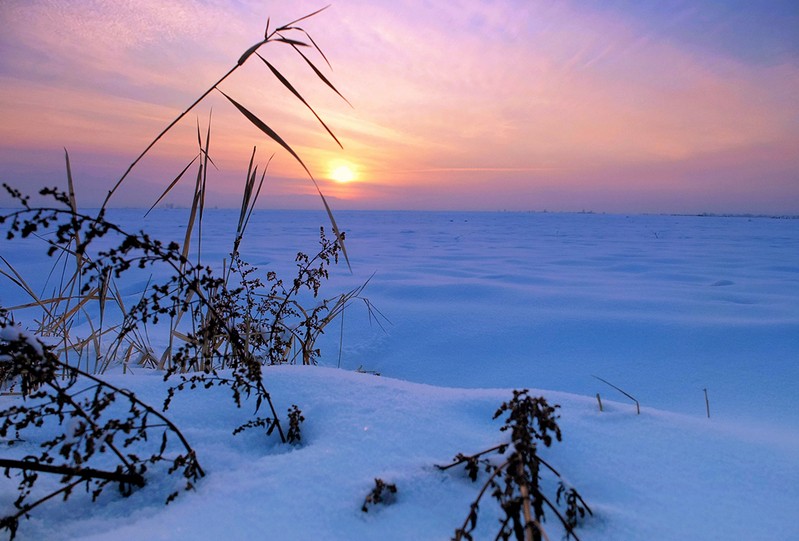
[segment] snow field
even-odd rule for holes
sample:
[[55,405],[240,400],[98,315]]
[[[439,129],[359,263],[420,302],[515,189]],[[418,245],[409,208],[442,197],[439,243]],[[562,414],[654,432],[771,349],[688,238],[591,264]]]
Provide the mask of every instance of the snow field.
[[[474,453],[504,440],[492,415],[514,388],[534,388],[559,405],[564,441],[541,453],[579,490],[596,514],[579,530],[582,540],[799,539],[795,510],[799,500],[799,234],[799,220],[755,218],[468,213],[342,212],[336,218],[347,233],[353,274],[340,264],[321,293],[329,296],[357,286],[374,274],[364,294],[391,320],[379,327],[359,305],[347,308],[343,326],[326,330],[320,367],[267,367],[265,381],[282,414],[295,402],[306,416],[301,447],[282,446],[254,432],[232,437],[233,428],[250,417],[251,409],[236,410],[224,390],[184,392],[167,412],[192,443],[209,475],[191,492],[164,508],[162,502],[180,480],[151,476],[146,487],[125,500],[109,492],[95,505],[77,495],[67,503],[50,502],[22,524],[19,539],[377,539],[448,539],[464,519],[480,485],[471,483],[461,470],[436,471],[459,452]],[[246,262],[290,276],[296,250],[312,253],[324,212],[255,212],[243,249]],[[221,261],[231,245],[234,211],[208,211],[203,248],[209,262]],[[162,403],[166,388],[159,375],[140,370],[133,376],[109,376],[153,405]],[[28,242],[2,251],[25,276],[42,280],[43,250]],[[144,227],[163,241],[183,239],[181,210],[162,210]],[[398,485],[396,502],[363,513],[359,510],[376,477]],[[499,513],[489,500],[481,506],[478,539],[490,536]],[[130,302],[137,298],[150,275],[135,272],[120,286]],[[610,380],[640,400],[643,412],[636,416],[634,403],[591,376]],[[115,210],[122,225],[140,226],[140,210]],[[13,484],[0,478],[0,506],[13,502]],[[0,299],[6,306],[20,300],[19,292],[3,285]],[[709,390],[711,418],[706,419],[703,389]],[[552,540],[561,536],[552,519],[546,523]],[[357,367],[380,372],[380,377],[354,372]],[[605,412],[599,413],[595,393],[601,393]],[[151,333],[156,346],[165,338]]]
[[[124,500],[112,493],[93,506],[78,494],[67,504],[51,504],[45,513],[23,525],[21,539],[312,539],[448,539],[464,519],[480,485],[470,482],[461,468],[440,472],[433,465],[446,464],[459,452],[473,453],[505,440],[492,413],[511,395],[507,389],[447,389],[329,368],[288,366],[267,368],[266,380],[279,408],[297,402],[307,419],[300,447],[283,446],[254,433],[231,436],[232,426],[248,417],[249,409],[237,410],[223,391],[187,391],[176,398],[169,414],[195,447],[208,474],[194,492],[184,493],[166,508],[160,502],[179,480],[160,479]],[[543,391],[550,402],[560,404],[563,441],[541,452],[584,497],[596,514],[578,531],[583,539],[792,539],[798,534],[793,517],[799,490],[793,482],[799,474],[798,441],[775,432],[644,408],[640,417],[630,404],[607,401],[601,414],[593,398]],[[165,388],[160,378],[146,376],[113,376],[135,390],[139,397],[157,404]],[[376,477],[398,485],[396,502],[373,507],[365,514],[359,510]],[[490,499],[481,505],[478,538],[486,538],[499,514]],[[552,517],[547,523],[553,540],[561,535]]]

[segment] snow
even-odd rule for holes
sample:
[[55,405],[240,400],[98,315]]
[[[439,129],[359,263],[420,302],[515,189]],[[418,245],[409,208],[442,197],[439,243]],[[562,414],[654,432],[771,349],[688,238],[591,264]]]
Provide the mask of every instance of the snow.
[[[23,342],[34,350],[39,356],[43,355],[44,351],[42,343],[35,335],[17,324],[0,328],[0,340],[12,342],[17,341]],[[8,360],[5,355],[1,357],[4,360]]]
[[[514,389],[530,388],[560,406],[563,440],[542,453],[581,493],[595,513],[577,532],[583,540],[799,539],[796,511],[799,495],[799,220],[765,218],[495,213],[337,212],[336,216],[347,237],[353,273],[340,264],[322,293],[330,295],[361,284],[374,274],[365,294],[390,321],[381,329],[357,304],[347,309],[343,327],[326,331],[320,367],[283,366],[266,368],[265,381],[281,412],[296,403],[306,418],[301,446],[285,446],[254,431],[232,437],[233,428],[250,417],[251,407],[237,410],[223,390],[189,390],[177,396],[168,413],[193,445],[208,476],[166,508],[162,502],[180,480],[154,477],[127,499],[108,491],[95,505],[78,492],[67,502],[48,502],[21,524],[19,539],[325,539],[438,540],[451,538],[479,489],[459,468],[439,472],[434,465],[449,463],[458,452],[474,453],[505,440],[492,416]],[[243,248],[249,263],[288,274],[296,250],[313,251],[324,212],[255,212]],[[203,253],[219,262],[231,245],[236,212],[219,210],[206,214]],[[140,370],[134,375],[108,375],[151,404],[161,404],[166,388],[159,375]],[[182,240],[185,210],[158,210],[144,227],[163,240]],[[25,276],[38,276],[42,260],[29,243],[2,251]],[[359,510],[377,477],[398,486],[396,502]],[[499,511],[489,501],[481,505],[476,539],[491,538]],[[134,274],[120,288],[133,300],[149,276]],[[0,481],[0,508],[9,509],[15,483]],[[124,225],[140,226],[140,212],[118,210],[115,217]],[[591,376],[606,378],[641,401],[640,416],[631,400]],[[3,306],[20,300],[20,294],[5,284],[0,291]],[[545,525],[552,540],[562,536],[552,516]],[[708,389],[711,417],[705,413],[704,388]],[[356,372],[357,367],[379,372],[380,376]],[[601,394],[604,412],[598,411],[596,392]],[[17,398],[0,396],[3,405]]]

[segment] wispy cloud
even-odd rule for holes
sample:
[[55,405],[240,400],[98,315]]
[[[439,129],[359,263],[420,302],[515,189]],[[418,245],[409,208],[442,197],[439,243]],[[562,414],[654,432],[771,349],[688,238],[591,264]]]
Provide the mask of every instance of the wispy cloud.
[[[263,66],[253,65],[225,86],[256,111],[267,116],[318,172],[338,156],[359,163],[365,183],[396,186],[445,193],[465,185],[474,201],[517,200],[548,184],[593,193],[604,187],[637,189],[648,181],[662,193],[672,181],[675,190],[685,190],[686,170],[720,179],[725,171],[753,169],[729,166],[735,156],[750,157],[784,200],[785,178],[796,178],[796,161],[788,150],[799,143],[799,55],[795,37],[780,37],[784,27],[767,6],[741,8],[757,13],[745,21],[732,10],[681,4],[647,7],[587,2],[528,2],[459,0],[452,2],[341,0],[307,26],[333,63],[331,77],[355,108],[351,109],[322,85],[305,65],[292,59],[289,50],[270,49],[270,57],[293,80],[345,144],[342,153]],[[0,40],[0,112],[5,120],[0,135],[8,147],[76,145],[97,152],[137,152],[141,144],[226,69],[262,33],[266,17],[283,22],[321,7],[310,1],[264,5],[256,1],[125,1],[8,0],[0,3],[0,16],[6,30]],[[213,101],[215,126],[234,135],[217,140],[217,153],[232,155],[234,148],[268,143],[223,101]],[[291,159],[274,162],[275,175],[301,175]],[[750,176],[730,175],[727,191],[737,193]],[[750,49],[728,42],[731,30],[747,30],[741,39]],[[782,22],[796,16],[788,4],[778,3]],[[712,35],[697,35],[703,17]],[[755,159],[769,148],[770,162]],[[380,191],[361,190],[361,198]]]

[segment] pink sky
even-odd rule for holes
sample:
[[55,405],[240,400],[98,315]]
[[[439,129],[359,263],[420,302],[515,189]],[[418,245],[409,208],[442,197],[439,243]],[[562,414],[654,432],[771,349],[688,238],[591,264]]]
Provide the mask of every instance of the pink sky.
[[[220,87],[272,126],[305,160],[335,209],[591,210],[613,212],[710,212],[799,214],[799,9],[791,2],[664,2],[642,7],[640,2],[454,1],[450,2],[342,0],[303,24],[333,64],[332,72],[317,55],[312,58],[350,102],[352,108],[325,87],[288,47],[267,45],[260,51],[289,78],[341,140],[343,151],[256,57]],[[69,149],[81,204],[97,206],[132,161],[164,126],[228,69],[263,34],[266,18],[280,24],[324,6],[318,2],[4,0],[0,5],[0,180],[31,189],[65,182],[63,147]],[[213,108],[211,156],[220,169],[211,175],[212,204],[236,206],[253,145],[263,165],[274,152],[262,206],[318,208],[313,186],[293,159],[249,124],[216,92],[196,109],[140,163],[111,203],[118,206],[148,206],[196,153],[197,117],[204,131]],[[330,180],[330,169],[347,163],[357,178],[345,184]],[[192,174],[171,201],[187,205]]]

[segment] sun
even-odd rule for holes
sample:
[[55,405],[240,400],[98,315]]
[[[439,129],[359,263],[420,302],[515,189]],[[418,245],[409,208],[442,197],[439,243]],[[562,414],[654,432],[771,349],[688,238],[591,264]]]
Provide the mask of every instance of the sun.
[[340,183],[347,183],[355,180],[357,177],[354,167],[348,164],[337,163],[330,167],[330,178],[334,181]]

